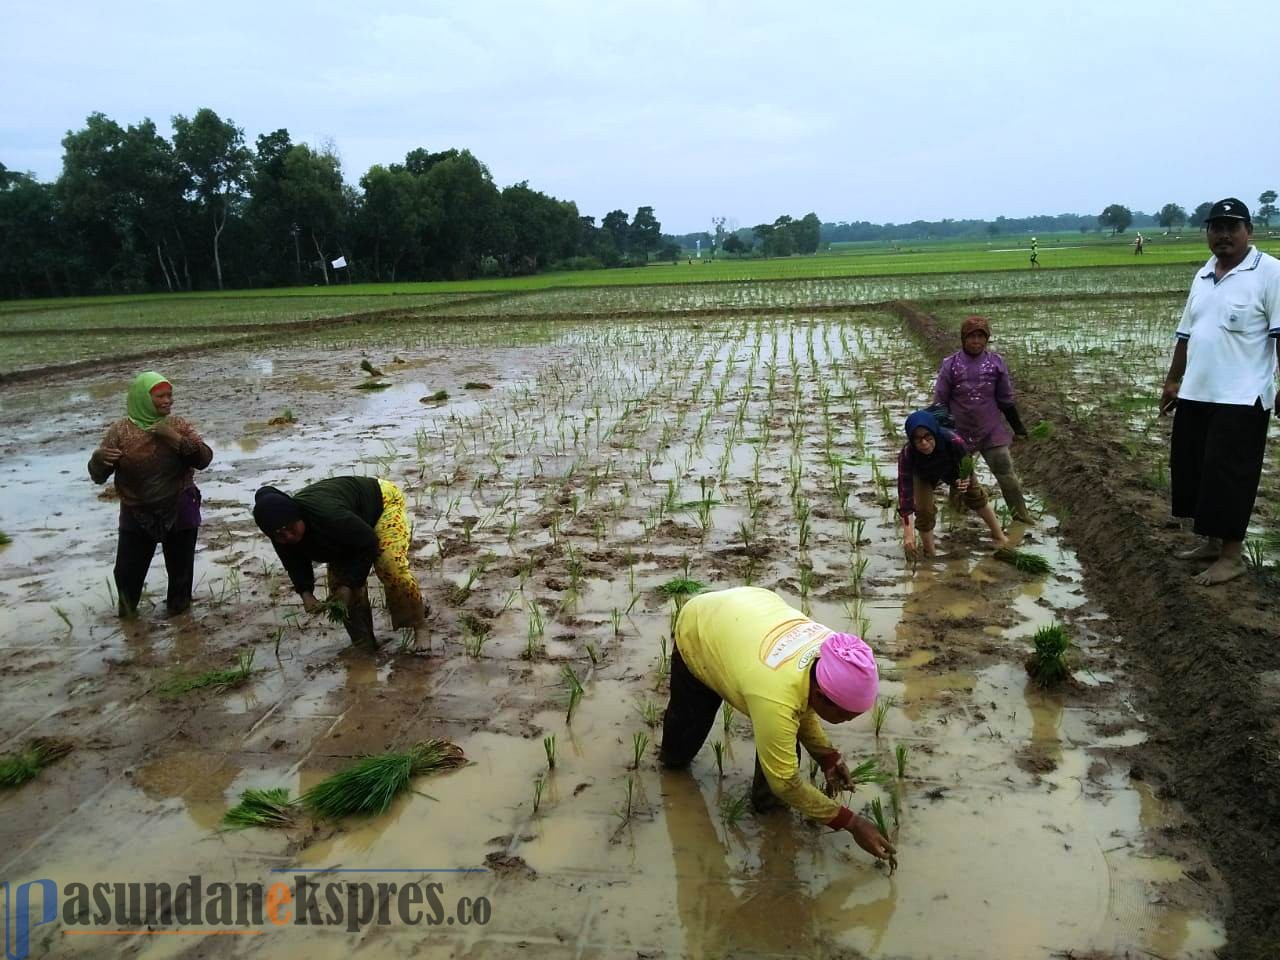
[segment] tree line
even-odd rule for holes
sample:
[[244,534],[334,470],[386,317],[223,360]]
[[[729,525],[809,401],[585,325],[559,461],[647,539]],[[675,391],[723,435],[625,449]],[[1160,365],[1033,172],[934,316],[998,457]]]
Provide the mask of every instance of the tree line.
[[250,147],[240,126],[204,107],[190,117],[172,117],[173,139],[164,138],[150,119],[124,127],[101,113],[90,114],[83,128],[66,133],[61,174],[50,184],[0,165],[0,297],[213,289],[336,282],[452,279],[530,273],[545,269],[642,264],[664,248],[661,226],[651,206],[609,212],[598,226],[571,201],[551,197],[520,182],[499,190],[486,166],[465,149],[409,151],[403,162],[371,166],[354,188],[345,181],[339,157],[331,147],[294,143],[286,128],[260,135]]

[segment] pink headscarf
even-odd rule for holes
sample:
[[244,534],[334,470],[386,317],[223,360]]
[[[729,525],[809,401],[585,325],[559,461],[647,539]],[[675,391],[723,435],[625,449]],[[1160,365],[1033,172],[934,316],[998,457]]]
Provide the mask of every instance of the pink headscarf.
[[873,651],[860,637],[850,634],[834,633],[822,643],[816,668],[816,676],[821,692],[839,707],[855,713],[865,713],[874,705],[878,690],[878,671]]

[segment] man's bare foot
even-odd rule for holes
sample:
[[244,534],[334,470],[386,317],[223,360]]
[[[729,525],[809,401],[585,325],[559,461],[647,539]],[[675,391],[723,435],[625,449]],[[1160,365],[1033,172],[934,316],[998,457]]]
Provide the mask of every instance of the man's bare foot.
[[922,536],[921,554],[927,558],[933,558],[936,554],[936,543],[934,537],[928,535]]
[[1246,573],[1246,567],[1242,559],[1238,557],[1223,557],[1218,560],[1202,573],[1193,577],[1193,581],[1200,585],[1215,585],[1228,582]]
[[1221,550],[1221,539],[1206,537],[1193,547],[1174,552],[1175,558],[1183,560],[1218,560]]

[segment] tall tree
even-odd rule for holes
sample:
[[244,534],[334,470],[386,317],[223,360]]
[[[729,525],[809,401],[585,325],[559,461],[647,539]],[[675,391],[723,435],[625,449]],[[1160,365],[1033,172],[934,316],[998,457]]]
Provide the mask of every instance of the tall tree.
[[1213,205],[1212,201],[1206,201],[1197,205],[1191,216],[1192,220],[1197,227],[1204,229],[1205,221]]
[[462,279],[474,276],[484,258],[493,252],[498,238],[500,215],[500,197],[488,168],[468,151],[463,150],[432,165],[422,179],[429,202],[430,217],[426,226],[433,261],[445,276]]
[[359,218],[364,238],[371,244],[375,278],[395,281],[398,269],[407,258],[422,265],[420,236],[425,220],[429,219],[426,194],[419,179],[405,168],[397,165],[390,168],[375,164],[360,180],[363,193]]
[[630,247],[630,228],[628,215],[623,210],[614,210],[606,214],[602,221],[601,228],[612,240],[614,249],[619,255],[625,255]]
[[1261,221],[1264,226],[1269,227],[1272,218],[1280,214],[1275,205],[1277,198],[1277,192],[1274,190],[1266,190],[1260,194],[1258,199],[1259,207],[1257,211],[1257,218]]
[[1132,213],[1128,208],[1120,204],[1109,204],[1098,217],[1098,222],[1102,227],[1111,229],[1113,235],[1124,232],[1132,222],[1133,218]]
[[345,197],[339,159],[331,151],[314,150],[305,144],[291,146],[284,158],[284,174],[281,184],[283,202],[299,229],[308,234],[319,260],[319,265],[326,285],[330,284],[327,245],[330,236],[338,231],[345,204]]
[[178,114],[171,120],[174,130],[174,149],[180,166],[203,217],[209,221],[212,231],[214,265],[219,291],[224,287],[220,243],[231,210],[242,200],[253,156],[245,145],[243,131],[228,118],[225,122],[210,108],[200,108],[192,119]]
[[806,254],[816,253],[820,244],[821,230],[821,222],[816,213],[810,212],[794,225],[792,232],[795,238],[796,248],[799,253]]
[[1164,205],[1157,215],[1157,223],[1166,229],[1179,227],[1187,222],[1187,214],[1184,208],[1177,204],[1171,202]]
[[661,241],[661,224],[656,218],[653,206],[640,206],[632,219],[629,237],[632,250],[637,252],[647,261],[650,252],[657,249]]

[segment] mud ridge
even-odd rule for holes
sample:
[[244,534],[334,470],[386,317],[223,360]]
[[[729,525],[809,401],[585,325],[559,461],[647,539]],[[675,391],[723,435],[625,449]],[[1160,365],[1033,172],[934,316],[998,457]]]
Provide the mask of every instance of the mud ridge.
[[[1020,473],[1062,516],[1062,532],[1081,557],[1090,591],[1101,599],[1121,631],[1126,654],[1145,678],[1137,693],[1156,723],[1143,759],[1144,766],[1161,765],[1167,785],[1194,818],[1230,888],[1232,901],[1223,956],[1232,960],[1275,960],[1280,950],[1280,707],[1264,695],[1259,674],[1280,668],[1280,613],[1272,585],[1252,574],[1215,589],[1191,584],[1193,565],[1172,558],[1171,550],[1186,539],[1170,521],[1168,502],[1144,489],[1142,462],[1129,460],[1119,444],[1073,416],[1072,405],[1059,386],[1016,378],[1021,411],[1027,423],[1049,420],[1054,426],[1053,441],[1019,441],[1013,451]],[[908,301],[892,307],[938,361],[958,348],[958,317],[941,320]]]

